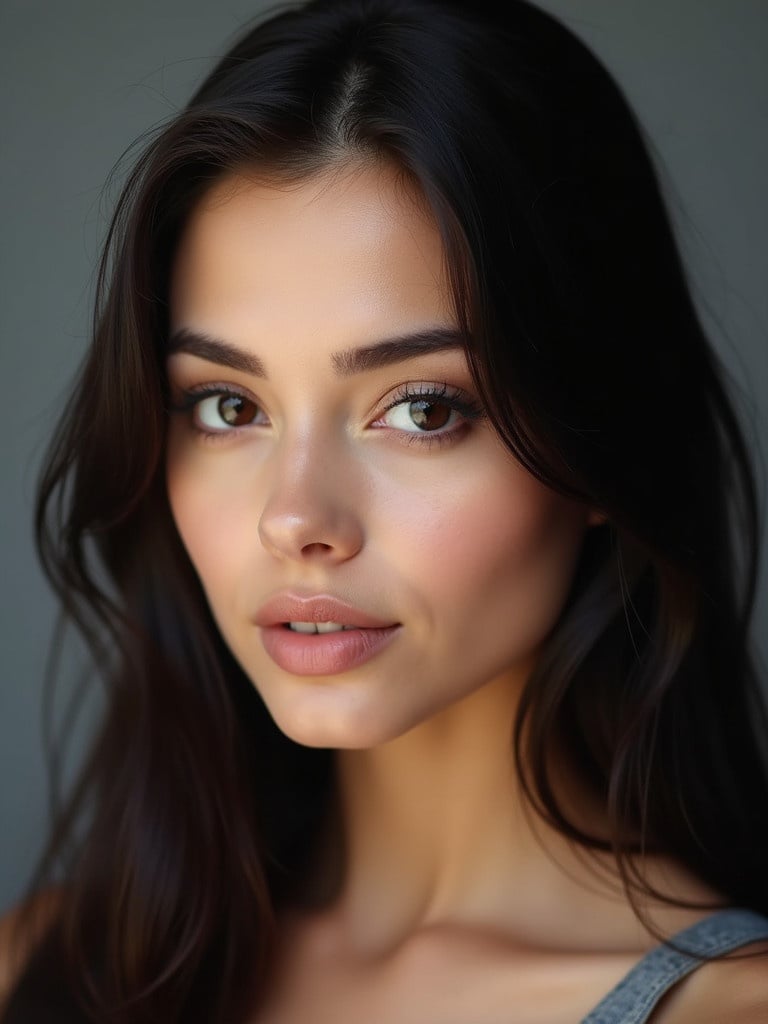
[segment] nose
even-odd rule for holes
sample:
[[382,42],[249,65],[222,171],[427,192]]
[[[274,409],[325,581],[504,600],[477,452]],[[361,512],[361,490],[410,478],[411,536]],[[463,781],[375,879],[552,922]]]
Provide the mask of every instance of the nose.
[[363,546],[363,526],[349,487],[349,467],[341,460],[333,457],[329,446],[298,443],[275,457],[274,470],[268,495],[259,520],[259,535],[264,548],[281,561],[339,563],[354,557]]

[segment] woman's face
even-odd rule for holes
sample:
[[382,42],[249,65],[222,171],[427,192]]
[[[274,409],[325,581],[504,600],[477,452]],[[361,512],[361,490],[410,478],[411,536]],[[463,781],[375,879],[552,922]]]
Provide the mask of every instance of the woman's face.
[[166,477],[172,513],[223,636],[285,734],[309,746],[362,748],[393,739],[502,675],[515,687],[524,679],[564,603],[591,513],[543,486],[513,459],[485,419],[455,329],[437,227],[417,196],[386,166],[365,166],[292,185],[268,184],[233,175],[213,188],[192,214],[181,240],[172,279],[169,373],[173,398]]

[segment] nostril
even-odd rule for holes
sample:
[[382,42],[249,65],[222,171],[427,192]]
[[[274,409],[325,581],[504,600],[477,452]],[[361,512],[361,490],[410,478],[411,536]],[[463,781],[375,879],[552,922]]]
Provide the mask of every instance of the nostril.
[[301,549],[303,554],[311,555],[320,554],[326,551],[332,550],[332,546],[322,542],[313,542],[305,545]]

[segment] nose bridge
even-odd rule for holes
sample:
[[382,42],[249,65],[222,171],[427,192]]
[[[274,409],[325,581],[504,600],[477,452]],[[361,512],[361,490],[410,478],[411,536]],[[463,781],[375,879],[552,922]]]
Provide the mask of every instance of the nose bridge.
[[277,442],[271,457],[271,472],[259,523],[259,532],[263,545],[277,557],[284,559],[305,559],[309,557],[342,560],[353,556],[361,546],[363,533],[358,509],[354,507],[351,489],[351,460],[345,455],[345,445],[328,430],[324,430],[307,415],[296,428],[285,433]]

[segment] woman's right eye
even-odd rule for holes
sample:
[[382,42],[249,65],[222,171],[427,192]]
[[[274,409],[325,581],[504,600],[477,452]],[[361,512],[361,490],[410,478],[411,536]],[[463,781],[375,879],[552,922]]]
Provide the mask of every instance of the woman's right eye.
[[239,427],[244,427],[268,422],[265,415],[257,403],[238,393],[232,392],[219,392],[197,397],[194,392],[189,394],[188,401],[192,408],[193,422],[196,428],[205,433],[225,433]]

